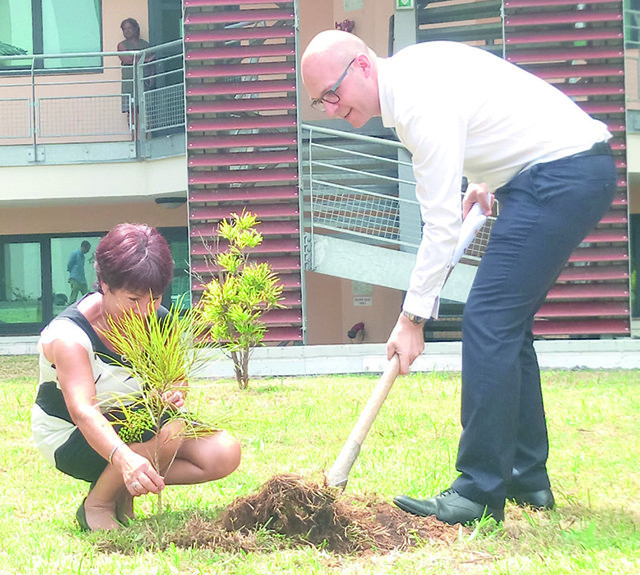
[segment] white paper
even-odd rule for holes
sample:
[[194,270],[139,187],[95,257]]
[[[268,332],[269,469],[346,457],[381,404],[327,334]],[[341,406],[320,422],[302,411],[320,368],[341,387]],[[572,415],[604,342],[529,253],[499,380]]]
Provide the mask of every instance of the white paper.
[[475,203],[462,223],[455,251],[452,260],[451,265],[455,265],[460,259],[474,237],[479,228],[485,223],[487,218],[483,213],[478,203]]

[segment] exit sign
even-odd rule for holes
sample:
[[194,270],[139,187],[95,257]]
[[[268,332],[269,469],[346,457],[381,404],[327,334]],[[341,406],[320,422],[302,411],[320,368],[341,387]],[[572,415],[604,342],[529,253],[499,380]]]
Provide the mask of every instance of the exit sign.
[[396,9],[414,9],[414,0],[396,0]]

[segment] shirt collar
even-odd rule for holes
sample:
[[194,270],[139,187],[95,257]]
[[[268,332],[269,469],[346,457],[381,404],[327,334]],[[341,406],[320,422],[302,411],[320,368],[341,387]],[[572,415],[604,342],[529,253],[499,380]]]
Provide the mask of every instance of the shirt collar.
[[378,87],[380,103],[380,107],[382,122],[385,127],[394,127],[393,112],[393,93],[391,87],[392,82],[390,78],[391,74],[389,58],[378,58],[377,64],[378,66]]

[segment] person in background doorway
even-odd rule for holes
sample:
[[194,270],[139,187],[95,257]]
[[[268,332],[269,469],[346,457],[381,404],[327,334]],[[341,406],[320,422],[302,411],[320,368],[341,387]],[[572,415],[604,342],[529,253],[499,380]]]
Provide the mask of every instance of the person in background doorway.
[[72,252],[67,263],[67,270],[69,274],[69,283],[71,287],[71,292],[69,300],[70,303],[75,302],[79,294],[85,295],[88,291],[88,287],[85,272],[85,256],[89,251],[91,247],[90,242],[83,240],[79,249]]

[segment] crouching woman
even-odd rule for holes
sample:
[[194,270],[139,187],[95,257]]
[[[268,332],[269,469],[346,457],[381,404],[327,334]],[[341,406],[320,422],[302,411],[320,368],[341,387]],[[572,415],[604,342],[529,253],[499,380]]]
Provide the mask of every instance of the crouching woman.
[[[124,359],[118,356],[103,333],[109,328],[108,317],[116,320],[124,314],[134,312],[144,315],[152,308],[159,314],[168,313],[160,305],[160,297],[173,278],[173,262],[168,244],[156,229],[137,224],[119,224],[100,241],[94,254],[98,291],[89,294],[57,316],[42,332],[38,346],[40,357],[40,376],[36,400],[32,412],[32,432],[36,445],[47,460],[64,473],[92,484],[76,515],[80,526],[85,530],[114,529],[133,516],[133,498],[148,493],[157,493],[169,484],[195,484],[220,479],[232,473],[239,466],[241,455],[240,444],[225,431],[218,431],[204,437],[186,438],[178,433],[179,420],[170,421],[157,433],[147,429],[138,443],[124,443],[112,424],[119,406],[141,395],[141,386],[121,365]],[[162,399],[178,408],[185,404],[182,391],[170,391]],[[158,454],[160,469],[156,470],[152,463]]]

